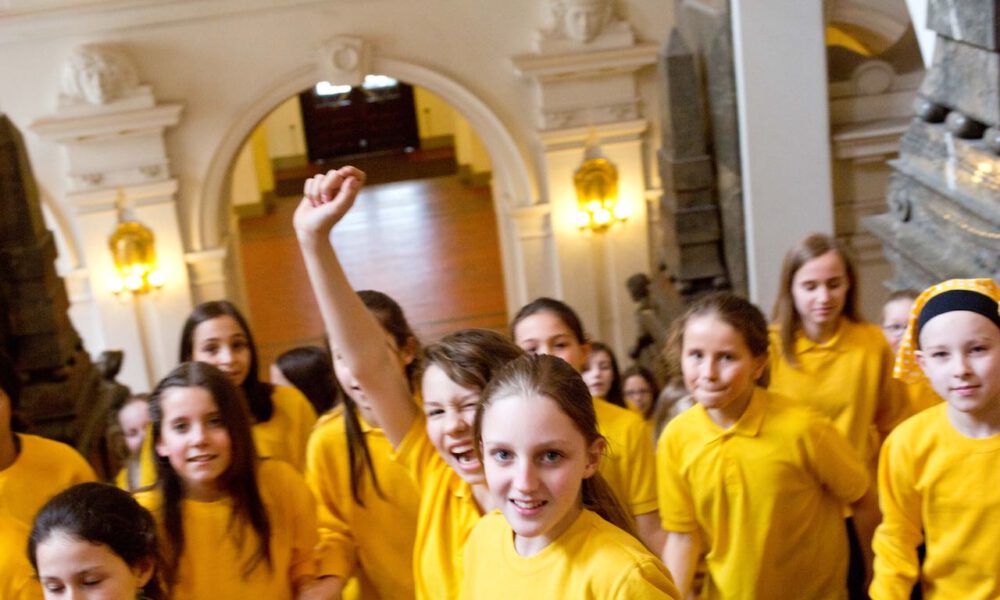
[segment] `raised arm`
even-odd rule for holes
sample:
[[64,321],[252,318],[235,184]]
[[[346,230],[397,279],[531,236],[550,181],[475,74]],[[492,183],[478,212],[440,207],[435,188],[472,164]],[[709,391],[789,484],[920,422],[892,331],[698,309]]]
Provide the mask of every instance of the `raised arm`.
[[364,172],[348,166],[313,177],[305,182],[303,198],[294,215],[294,226],[309,278],[333,351],[339,353],[369,400],[383,430],[394,447],[398,446],[418,414],[403,374],[380,326],[361,301],[349,283],[330,241],[331,230],[353,205],[365,179]]

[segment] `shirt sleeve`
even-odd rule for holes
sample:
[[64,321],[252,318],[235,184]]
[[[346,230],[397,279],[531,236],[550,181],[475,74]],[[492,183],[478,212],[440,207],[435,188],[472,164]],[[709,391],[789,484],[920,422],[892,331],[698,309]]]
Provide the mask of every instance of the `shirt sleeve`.
[[662,525],[664,530],[684,533],[694,531],[698,529],[690,485],[681,474],[681,458],[676,449],[677,428],[669,425],[663,433],[656,448],[657,481],[659,510]]
[[874,577],[869,592],[872,600],[895,599],[908,599],[919,572],[919,563],[916,548],[922,541],[921,498],[914,485],[914,464],[905,447],[906,440],[894,434],[889,437],[881,450],[878,472],[879,503],[884,518],[874,534],[873,549],[875,554],[874,565]]
[[657,493],[655,453],[652,438],[652,433],[649,426],[638,417],[630,427],[627,452],[629,459],[629,467],[623,475],[626,477],[629,492],[628,505],[629,511],[633,516],[646,514],[657,510]]
[[291,558],[289,568],[289,580],[294,583],[301,577],[316,575],[316,557],[315,550],[318,540],[315,502],[308,487],[300,474],[287,465],[279,463],[275,466],[281,467],[285,471],[282,477],[280,494],[286,498],[286,509],[290,518],[292,532],[287,532],[291,537]]
[[647,559],[640,561],[629,569],[612,597],[617,600],[673,599],[680,600],[680,595],[668,571],[662,563],[651,556]]
[[809,458],[814,474],[822,485],[835,497],[848,504],[856,501],[864,495],[869,485],[868,470],[849,443],[835,428],[831,422],[821,417],[811,415],[809,453]]
[[[335,447],[336,437],[326,435],[329,428],[318,428],[311,437],[307,449],[305,479],[316,501],[316,512],[319,540],[317,549],[318,561],[318,575],[332,575],[346,580],[357,565],[356,544],[343,507],[343,502],[354,500],[343,495],[350,490],[343,490],[336,482],[346,474],[341,474],[335,455],[340,449]],[[329,426],[334,427],[341,425],[339,421]]]

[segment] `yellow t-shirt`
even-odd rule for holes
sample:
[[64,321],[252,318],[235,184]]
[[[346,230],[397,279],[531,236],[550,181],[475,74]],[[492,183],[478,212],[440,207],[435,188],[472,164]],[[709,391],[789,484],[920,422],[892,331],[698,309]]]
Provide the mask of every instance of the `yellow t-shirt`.
[[[309,436],[317,420],[315,410],[301,392],[294,388],[283,386],[273,386],[272,397],[274,408],[271,420],[263,423],[257,423],[252,426],[252,433],[259,458],[277,458],[290,464],[301,474],[305,467],[305,453]],[[148,425],[140,452],[139,469],[139,488],[152,486],[156,481],[155,453],[153,447],[151,425]]]
[[[886,439],[880,455],[878,480],[880,505],[884,518],[874,534],[874,579],[869,592],[872,599],[908,598],[919,573],[925,600],[956,599],[971,600],[1000,598],[1000,554],[997,550],[1000,526],[1000,435],[985,439],[967,438],[954,429],[948,418],[946,404],[939,404],[912,417],[902,424]],[[916,548],[922,542],[926,544],[926,557],[921,571]]]
[[394,459],[406,468],[416,485],[420,497],[413,558],[413,569],[416,598],[423,600],[453,599],[459,596],[463,574],[462,559],[464,546],[470,532],[481,517],[481,511],[475,500],[472,488],[439,455],[426,434],[424,417],[416,418],[396,451]]
[[680,599],[679,594],[666,567],[636,539],[589,510],[583,510],[570,527],[540,552],[530,557],[519,556],[514,547],[514,533],[500,512],[493,512],[481,519],[471,534],[465,549],[465,577],[462,587],[462,598],[478,600],[521,598],[592,600],[611,600]]
[[676,417],[666,427],[657,445],[660,514],[664,530],[680,532],[698,531],[706,546],[707,577],[702,598],[800,598],[842,600],[846,597],[848,550],[843,514],[845,505],[862,497],[868,486],[867,468],[827,419],[757,387],[745,412],[731,428],[722,430],[699,404]]
[[359,485],[359,493],[364,505],[357,504],[351,492],[351,473],[343,406],[339,406],[320,419],[309,440],[305,477],[316,499],[320,539],[320,575],[336,575],[346,580],[350,575],[358,575],[362,598],[405,599],[414,596],[412,564],[414,539],[416,531],[419,499],[415,485],[404,467],[392,459],[393,447],[380,429],[373,428],[359,418],[382,495],[377,492],[366,469]]
[[620,500],[633,516],[652,512],[657,510],[655,459],[651,428],[639,415],[632,411],[619,407],[599,398],[594,398],[594,405],[599,430],[607,440],[607,448],[599,470]]
[[27,559],[25,552],[30,531],[23,523],[6,514],[0,508],[0,598],[7,600],[41,600],[43,596],[39,582],[34,579],[33,571]]
[[[316,565],[314,549],[318,541],[314,500],[302,476],[286,463],[275,460],[265,460],[260,463],[257,474],[258,488],[270,522],[271,570],[263,560],[244,578],[243,567],[257,549],[257,535],[248,524],[242,523],[231,529],[232,501],[228,498],[212,502],[183,501],[181,506],[184,538],[184,547],[178,566],[178,579],[171,595],[172,600],[244,600],[250,598],[273,600],[292,600],[293,584],[299,577],[316,575]],[[152,512],[162,529],[163,525],[162,500],[158,491],[147,491],[136,494],[137,500]]]
[[945,401],[934,391],[927,379],[923,379],[914,383],[906,385],[907,396],[909,401],[910,410],[911,414],[916,414],[926,409],[941,403]]
[[74,485],[85,482],[96,481],[96,475],[85,459],[73,448],[65,444],[37,436],[26,434],[17,434],[21,447],[15,462],[0,473],[0,503],[9,515],[30,529],[35,515],[44,503],[57,494]]
[[903,385],[892,377],[893,355],[879,327],[869,323],[858,323],[842,317],[838,330],[832,338],[821,344],[815,344],[798,331],[794,347],[799,366],[792,367],[782,353],[779,333],[776,326],[772,326],[770,340],[770,382],[768,389],[777,394],[812,407],[830,419],[863,460],[873,459],[876,452],[870,430],[874,423],[881,440],[910,413]]

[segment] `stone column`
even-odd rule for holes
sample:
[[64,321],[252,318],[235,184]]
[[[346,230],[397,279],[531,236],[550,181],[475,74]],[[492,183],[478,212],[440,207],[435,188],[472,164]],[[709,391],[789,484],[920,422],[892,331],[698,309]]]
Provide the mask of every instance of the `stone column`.
[[[543,203],[518,222],[542,224],[551,242],[544,243],[534,234],[532,246],[541,251],[550,246],[554,251],[553,277],[529,277],[531,295],[549,294],[561,298],[578,310],[590,336],[608,342],[622,357],[636,335],[632,303],[624,283],[631,274],[649,271],[648,228],[645,195],[646,176],[642,143],[648,126],[640,111],[635,72],[655,63],[656,45],[637,43],[628,24],[615,18],[613,2],[549,2],[554,11],[548,28],[539,32],[534,52],[513,57],[515,68],[536,85],[537,139],[543,151]],[[629,219],[600,234],[581,232],[575,223],[577,204],[573,182],[574,172],[582,164],[587,143],[596,141],[619,172],[619,200],[632,212]]]
[[732,0],[731,4],[743,185],[749,295],[764,311],[769,311],[776,294],[782,259],[788,248],[799,239],[814,231],[833,233],[833,210],[823,6],[819,1],[787,0]]
[[[87,45],[76,49],[64,68],[62,90],[57,113],[34,121],[30,127],[38,136],[62,145],[67,159],[65,197],[60,199],[65,209],[75,212],[77,245],[81,250],[81,270],[77,282],[79,289],[70,314],[98,323],[96,327],[79,328],[95,337],[83,340],[89,351],[95,354],[107,349],[121,349],[126,353],[120,380],[136,391],[145,391],[176,364],[180,330],[191,308],[190,290],[176,205],[177,180],[171,177],[164,139],[165,129],[178,123],[182,106],[177,104],[158,105],[149,86],[139,85],[135,69],[120,48],[103,45]],[[154,231],[158,265],[167,282],[161,289],[135,298],[126,291],[115,297],[108,286],[114,267],[107,240],[119,222],[120,213],[144,224]]]

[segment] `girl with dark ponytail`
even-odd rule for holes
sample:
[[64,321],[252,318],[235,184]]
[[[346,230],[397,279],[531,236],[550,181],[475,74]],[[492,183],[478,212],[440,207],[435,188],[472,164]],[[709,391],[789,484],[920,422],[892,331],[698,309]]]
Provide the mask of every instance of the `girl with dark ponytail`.
[[542,355],[516,358],[499,371],[485,389],[474,419],[473,438],[494,504],[501,509],[482,518],[471,533],[465,548],[463,598],[526,597],[620,598],[680,598],[665,566],[636,539],[633,519],[597,469],[607,441],[599,434],[591,393],[578,372],[565,361],[554,356]]
[[[338,347],[332,350],[338,401],[336,408],[322,417],[310,437],[307,452],[306,478],[317,500],[320,537],[319,555],[323,572],[339,579],[339,586],[355,576],[360,587],[360,596],[366,598],[405,598],[414,596],[412,561],[419,495],[405,468],[391,458],[393,449],[370,406],[370,402],[347,366]],[[396,355],[400,374],[404,374],[412,392],[418,367],[419,344],[400,306],[389,295],[376,291],[358,291],[358,296],[383,329],[387,344]]]

